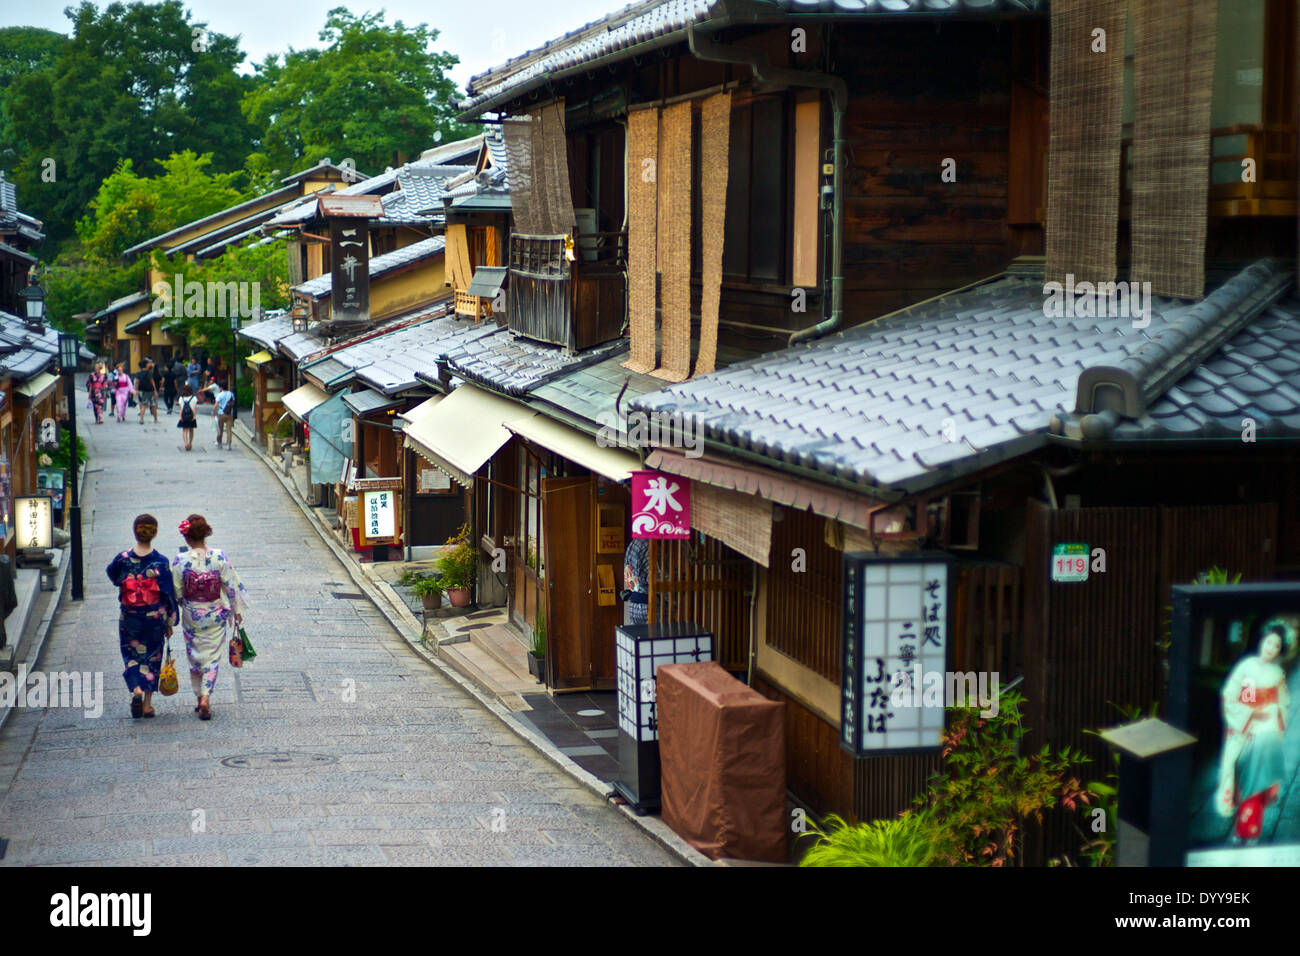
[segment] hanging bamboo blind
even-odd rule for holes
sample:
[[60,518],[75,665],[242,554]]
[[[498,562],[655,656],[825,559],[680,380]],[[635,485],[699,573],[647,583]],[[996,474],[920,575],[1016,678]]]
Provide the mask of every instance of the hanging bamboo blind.
[[[1125,36],[1125,0],[1053,0],[1051,7],[1051,67],[1049,177],[1046,247],[1046,280],[1064,282],[1068,272],[1078,281],[1109,281],[1115,278],[1119,204]],[[1105,30],[1105,52],[1093,52],[1096,29]]]
[[734,550],[763,566],[768,567],[772,532],[772,502],[757,496],[737,493],[695,481],[692,485],[691,517],[692,526],[703,533],[721,541]]
[[628,248],[629,298],[628,305],[631,346],[630,358],[622,366],[638,373],[649,373],[656,367],[657,199],[656,169],[658,162],[658,111],[654,109],[631,111],[628,122],[628,167],[626,173],[629,197]]
[[706,99],[702,105],[701,122],[701,204],[702,286],[700,343],[694,374],[704,374],[715,370],[722,275],[722,262],[726,215],[726,199],[730,165],[728,161],[731,118],[731,91],[724,91]]
[[1134,125],[1132,227],[1132,281],[1152,282],[1152,293],[1198,300],[1204,292],[1210,153],[1210,120],[1216,41],[1216,4],[1198,0],[1133,0],[1134,42]]
[[560,99],[539,107],[523,117],[503,121],[511,180],[511,203],[517,232],[527,235],[550,235],[571,234],[575,224],[568,170],[564,120],[564,101]]
[[693,103],[685,101],[663,109],[659,173],[659,237],[661,257],[661,291],[662,347],[661,366],[651,374],[668,381],[679,382],[691,377],[691,299],[692,137]]

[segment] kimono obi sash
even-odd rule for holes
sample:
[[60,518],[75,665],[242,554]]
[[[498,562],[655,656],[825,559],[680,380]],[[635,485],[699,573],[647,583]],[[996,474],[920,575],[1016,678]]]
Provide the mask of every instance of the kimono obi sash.
[[196,602],[215,602],[219,600],[221,589],[221,582],[220,573],[215,571],[203,572],[196,572],[188,570],[184,574],[184,600]]
[[120,600],[125,607],[149,607],[161,603],[161,594],[157,579],[140,577],[134,575],[127,578],[121,587]]
[[1261,708],[1277,704],[1279,701],[1277,685],[1265,688],[1259,688],[1251,686],[1242,688],[1239,698],[1240,703],[1256,708]]

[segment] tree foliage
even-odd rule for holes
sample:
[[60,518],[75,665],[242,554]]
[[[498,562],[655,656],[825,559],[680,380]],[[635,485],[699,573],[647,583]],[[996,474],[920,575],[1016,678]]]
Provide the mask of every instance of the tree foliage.
[[455,55],[430,50],[440,33],[424,24],[408,27],[399,20],[388,26],[383,11],[356,16],[341,6],[330,11],[319,39],[328,46],[269,56],[257,68],[257,84],[243,100],[244,115],[262,133],[260,152],[266,162],[287,174],[295,166],[312,164],[327,156],[336,162],[350,157],[357,168],[372,174],[404,157],[410,159],[440,139],[450,141],[466,133],[455,120],[456,85],[444,73],[460,61]]
[[1039,752],[1021,756],[1021,743],[1028,730],[1021,724],[1022,697],[1011,690],[1002,692],[997,715],[984,717],[979,708],[949,707],[950,723],[943,739],[943,768],[932,780],[927,793],[917,799],[917,808],[936,824],[934,836],[935,864],[955,866],[973,865],[1002,866],[1012,862],[1018,854],[1024,827],[1028,821],[1041,822],[1045,813],[1057,807],[1076,812],[1092,800],[1071,770],[1089,759],[1082,753],[1066,749],[1053,754],[1046,745]]
[[[140,169],[181,149],[213,154],[218,170],[239,170],[251,147],[253,132],[238,106],[253,81],[234,70],[244,58],[236,38],[206,31],[206,24],[189,20],[180,0],[159,3],[112,3],[100,10],[88,1],[66,11],[72,22],[72,36],[44,66],[15,78],[5,93],[5,108],[16,153],[13,175],[24,208],[45,222],[48,235],[56,241],[69,238],[89,199],[125,159]],[[47,158],[54,160],[54,181],[49,181]]]
[[67,245],[55,260],[47,285],[52,321],[65,323],[70,316],[83,312],[96,312],[115,298],[143,289],[146,260],[124,261],[121,254],[133,245],[234,204],[244,197],[233,185],[240,173],[210,173],[211,154],[199,155],[186,151],[160,161],[161,174],[153,177],[138,175],[133,162],[125,159],[100,185],[85,214],[76,224],[77,241]]
[[[240,245],[227,248],[219,257],[197,261],[187,261],[180,254],[169,258],[158,252],[153,253],[153,268],[174,285],[176,275],[181,275],[185,284],[194,281],[201,283],[257,283],[257,301],[262,311],[288,307],[290,297],[287,255],[283,242],[252,239]],[[230,349],[229,311],[215,310],[209,315],[205,306],[202,315],[183,315],[181,333],[191,347],[203,347],[224,354]],[[249,287],[244,298],[252,305],[253,289]]]

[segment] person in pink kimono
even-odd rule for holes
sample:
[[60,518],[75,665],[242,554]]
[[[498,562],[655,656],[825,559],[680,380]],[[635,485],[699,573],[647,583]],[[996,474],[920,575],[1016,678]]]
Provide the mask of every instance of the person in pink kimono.
[[118,371],[115,388],[115,409],[117,420],[125,423],[128,397],[135,392],[135,388],[131,376],[127,373],[123,364],[119,363],[117,367]]

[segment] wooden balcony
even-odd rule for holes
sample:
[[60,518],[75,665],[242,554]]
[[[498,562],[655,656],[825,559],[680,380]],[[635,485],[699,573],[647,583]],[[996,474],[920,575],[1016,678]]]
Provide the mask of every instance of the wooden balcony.
[[616,338],[621,334],[626,305],[626,232],[581,234],[567,251],[565,235],[536,236],[515,234],[511,236],[509,265],[508,328],[533,340],[559,345],[573,353]]
[[472,295],[466,292],[457,290],[454,294],[454,312],[457,317],[463,316],[478,321],[491,315],[491,300],[483,297]]
[[[1238,217],[1294,217],[1300,209],[1297,183],[1300,173],[1297,167],[1297,126],[1274,125],[1242,125],[1211,130],[1209,213],[1211,218]],[[1127,138],[1123,143],[1121,191],[1121,218],[1129,219],[1131,211],[1132,185],[1132,140]],[[1241,162],[1253,158],[1255,166],[1253,182],[1242,182],[1243,167]]]

